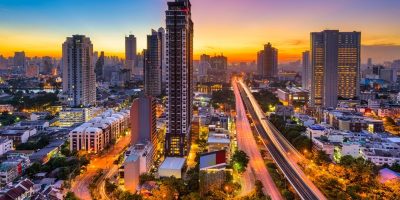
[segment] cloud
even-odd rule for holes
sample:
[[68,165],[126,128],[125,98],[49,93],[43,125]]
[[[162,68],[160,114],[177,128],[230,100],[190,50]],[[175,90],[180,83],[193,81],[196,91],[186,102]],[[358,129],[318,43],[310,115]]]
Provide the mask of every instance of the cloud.
[[297,45],[303,45],[308,43],[308,42],[307,40],[295,39],[291,39],[293,40],[288,40],[284,43],[288,43],[287,44],[296,46]]

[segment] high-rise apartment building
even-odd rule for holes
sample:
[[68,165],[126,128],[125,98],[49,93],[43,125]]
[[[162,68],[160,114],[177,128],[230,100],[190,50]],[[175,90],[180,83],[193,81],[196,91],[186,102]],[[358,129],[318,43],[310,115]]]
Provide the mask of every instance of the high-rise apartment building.
[[190,126],[192,117],[193,89],[193,23],[191,17],[191,5],[189,0],[176,0],[168,2],[168,9],[166,13],[166,61],[167,77],[168,81],[167,86],[167,119],[168,123],[166,136],[165,149],[166,156],[186,156],[190,148]]
[[302,53],[302,88],[305,89],[310,90],[311,86],[311,70],[310,55],[310,51],[306,51]]
[[311,96],[311,105],[318,107],[336,107],[339,99],[352,99],[359,96],[360,68],[360,50],[361,32],[340,32],[337,30],[326,30],[321,32],[315,32],[311,33],[311,57],[312,73]]
[[167,81],[166,70],[166,33],[164,28],[160,27],[158,30],[159,37],[161,40],[161,57],[162,55],[161,62],[161,74],[162,86],[162,90],[165,90]]
[[144,54],[144,85],[146,94],[154,97],[161,95],[161,85],[162,77],[161,79],[162,67],[162,59],[163,61],[162,52],[162,39],[160,34],[156,31],[152,29],[152,34],[147,36],[147,48]]
[[134,100],[132,104],[130,113],[131,117],[130,116],[131,124],[131,145],[139,143],[144,143],[147,141],[151,142],[156,147],[158,143],[156,121],[156,99],[150,96],[143,95]]
[[126,37],[125,38],[125,52],[126,68],[131,70],[131,74],[134,75],[135,75],[136,71],[135,67],[137,67],[136,65],[138,61],[137,56],[137,41],[135,36],[134,35],[130,35]]
[[264,44],[264,49],[258,52],[257,55],[257,66],[258,74],[263,78],[276,78],[278,73],[278,50],[275,48],[269,43],[265,45]]
[[69,106],[74,107],[82,106],[87,107],[92,106],[96,104],[96,82],[94,68],[94,63],[92,62],[93,50],[93,46],[89,38],[83,35],[74,35],[71,37],[67,37],[66,41],[62,44],[62,56],[63,78],[63,91],[66,96],[66,102]]

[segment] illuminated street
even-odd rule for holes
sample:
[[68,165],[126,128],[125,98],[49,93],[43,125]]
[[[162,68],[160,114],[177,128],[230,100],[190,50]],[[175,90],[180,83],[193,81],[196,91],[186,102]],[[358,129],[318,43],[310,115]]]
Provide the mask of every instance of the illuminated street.
[[[110,169],[114,173],[116,167],[113,163],[118,157],[125,147],[129,144],[130,140],[130,136],[129,134],[126,136],[121,138],[114,146],[109,152],[102,156],[97,156],[92,159],[90,163],[87,167],[87,171],[80,175],[75,178],[73,182],[71,190],[81,199],[87,200],[92,199],[90,193],[89,186],[97,172],[100,169],[104,170],[104,173],[106,173],[106,178],[111,177],[113,173],[109,173]],[[100,189],[101,193],[105,193],[103,189]],[[104,197],[106,195],[100,195]],[[103,183],[99,184],[102,185]],[[103,188],[105,187],[100,187]]]
[[[307,177],[300,168],[297,163],[297,161],[302,158],[299,153],[288,143],[268,120],[266,120],[265,115],[249,89],[242,81],[237,81],[240,85],[241,89],[241,93],[244,97],[247,106],[254,121],[256,127],[259,133],[262,138],[264,143],[267,147],[278,166],[285,175],[288,180],[300,196],[301,198],[306,199],[327,199],[319,190]],[[239,90],[237,84],[233,84],[235,85],[235,90]]]
[[246,113],[243,102],[240,96],[237,84],[234,81],[234,90],[236,101],[236,109],[237,115],[236,120],[237,136],[239,149],[240,149],[246,152],[250,159],[249,165],[243,177],[243,187],[242,194],[244,195],[250,193],[254,187],[254,176],[262,182],[264,187],[265,193],[269,195],[273,199],[283,199],[278,189],[272,179],[267,169],[263,159],[257,145],[255,140],[248,120],[246,116]]

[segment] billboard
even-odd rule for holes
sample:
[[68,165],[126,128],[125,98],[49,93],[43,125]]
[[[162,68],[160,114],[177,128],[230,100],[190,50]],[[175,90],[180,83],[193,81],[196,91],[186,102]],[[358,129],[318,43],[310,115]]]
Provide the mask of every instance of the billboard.
[[224,166],[226,165],[226,151],[224,150],[219,150],[221,151],[217,151],[201,154],[200,157],[200,170],[205,169],[214,168]]

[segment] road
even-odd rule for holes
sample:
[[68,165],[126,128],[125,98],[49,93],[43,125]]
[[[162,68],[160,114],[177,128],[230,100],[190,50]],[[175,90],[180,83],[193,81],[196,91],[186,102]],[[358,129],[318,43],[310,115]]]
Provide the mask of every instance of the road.
[[246,111],[242,100],[240,96],[239,90],[237,84],[233,84],[236,101],[236,110],[237,114],[236,119],[236,128],[238,145],[239,149],[245,151],[250,158],[249,165],[246,171],[243,175],[242,180],[242,195],[249,194],[254,188],[254,184],[256,178],[261,181],[264,187],[264,193],[269,195],[273,200],[278,200],[283,199],[278,189],[272,179],[267,169],[253,134],[251,127],[246,115]]
[[302,199],[310,200],[319,199],[324,200],[326,198],[312,182],[307,177],[300,168],[297,163],[299,160],[303,159],[301,155],[282,135],[265,117],[265,115],[249,89],[243,82],[237,80],[234,85],[238,85],[241,96],[251,116],[257,130],[264,144],[267,148],[280,169]]
[[[130,135],[128,135],[119,139],[109,152],[104,155],[100,156],[93,157],[90,163],[87,167],[87,171],[80,175],[76,177],[72,184],[71,191],[75,193],[77,197],[83,200],[88,200],[92,199],[90,194],[89,185],[99,169],[102,169],[108,176],[111,169],[111,172],[114,168],[118,168],[112,163],[118,158],[119,155],[130,142]],[[104,181],[102,179],[101,182],[104,186]],[[100,191],[104,189],[100,189]]]

